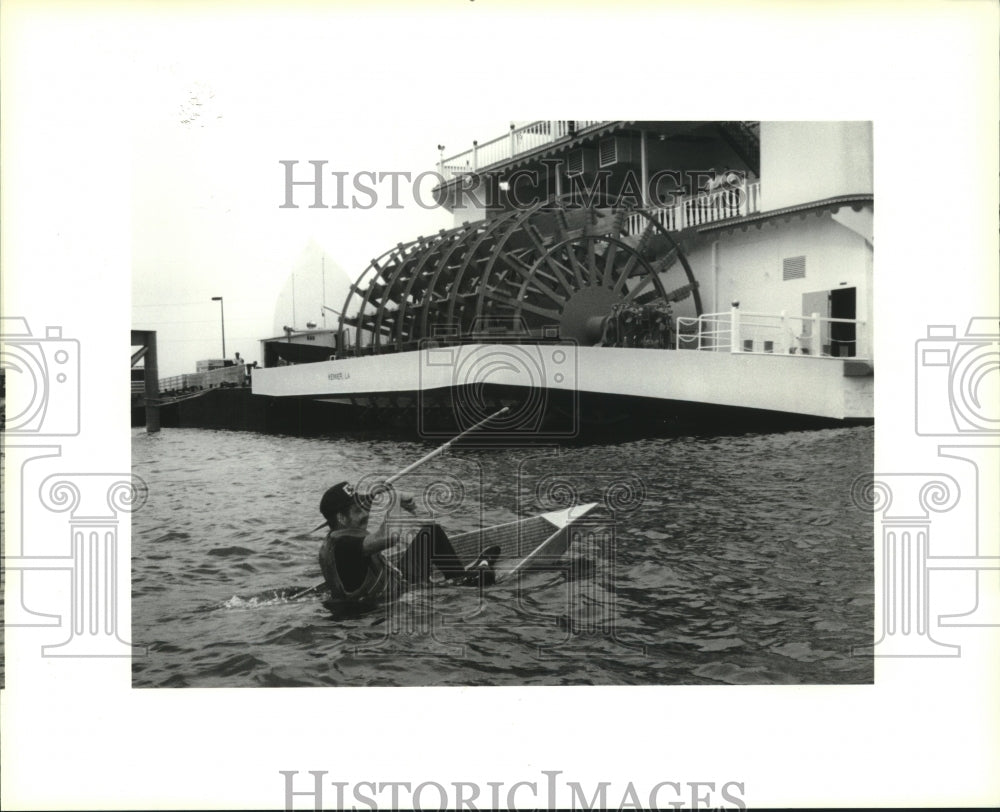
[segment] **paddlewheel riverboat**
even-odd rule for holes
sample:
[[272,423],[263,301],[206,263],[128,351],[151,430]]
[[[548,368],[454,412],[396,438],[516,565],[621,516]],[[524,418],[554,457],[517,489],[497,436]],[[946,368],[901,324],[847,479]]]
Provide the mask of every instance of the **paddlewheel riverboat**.
[[733,419],[762,415],[781,422],[803,417],[833,421],[873,420],[872,283],[873,250],[872,137],[870,122],[755,122],[533,121],[448,158],[441,154],[435,198],[455,216],[452,228],[397,244],[369,264],[349,291],[336,328],[314,350],[291,334],[264,342],[265,367],[253,375],[254,394],[348,404],[375,417],[414,411],[421,417],[446,412],[473,423],[499,404],[516,404],[509,426],[537,427],[547,411],[574,416],[570,423],[613,420],[640,413],[672,418]]

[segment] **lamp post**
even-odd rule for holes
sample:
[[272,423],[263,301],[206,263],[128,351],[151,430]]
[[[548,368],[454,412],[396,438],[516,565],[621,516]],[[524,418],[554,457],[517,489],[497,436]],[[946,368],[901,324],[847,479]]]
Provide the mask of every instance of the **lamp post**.
[[220,316],[221,324],[222,346],[223,359],[226,359],[225,339],[224,316],[224,304],[222,296],[212,297],[212,301],[218,301],[220,304]]

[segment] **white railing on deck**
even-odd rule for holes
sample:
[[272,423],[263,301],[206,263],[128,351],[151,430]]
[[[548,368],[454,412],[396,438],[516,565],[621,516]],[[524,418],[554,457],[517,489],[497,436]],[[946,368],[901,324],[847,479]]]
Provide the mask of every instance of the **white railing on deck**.
[[[697,317],[677,317],[677,349],[692,349],[736,353],[761,354],[795,354],[816,357],[842,357],[869,358],[869,344],[866,338],[864,321],[822,317],[817,314],[809,316],[790,316],[784,313],[772,314],[749,312],[734,308],[728,312],[707,314]],[[830,339],[833,324],[855,325],[854,340]]]
[[[755,180],[737,187],[679,197],[676,201],[666,206],[649,208],[644,211],[650,215],[667,231],[679,231],[685,228],[707,224],[739,216],[745,216],[760,212],[760,181]],[[640,233],[644,227],[642,215],[633,212],[627,219],[627,231],[634,235]]]
[[572,123],[574,132],[578,134],[606,121],[552,121],[540,120],[518,127],[512,127],[508,133],[483,143],[474,141],[472,148],[440,160],[438,166],[438,171],[446,183],[458,175],[477,172],[566,137],[570,134]]

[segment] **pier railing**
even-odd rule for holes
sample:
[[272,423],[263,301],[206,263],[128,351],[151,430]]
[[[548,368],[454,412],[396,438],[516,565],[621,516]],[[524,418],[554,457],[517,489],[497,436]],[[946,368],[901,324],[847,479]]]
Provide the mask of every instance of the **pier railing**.
[[853,357],[869,359],[870,355],[864,321],[858,320],[823,317],[816,313],[806,316],[790,316],[783,312],[778,314],[756,313],[733,308],[729,312],[705,314],[699,317],[677,317],[676,348],[754,354],[786,354],[819,357]]
[[[234,365],[203,372],[190,373],[158,379],[160,397],[172,398],[223,386],[233,387],[246,385],[247,381],[246,367],[242,365]],[[142,400],[145,396],[144,382],[131,381],[131,394],[133,400]]]
[[485,142],[473,141],[473,147],[441,160],[438,164],[438,171],[446,183],[459,175],[477,172],[511,159],[518,155],[527,153],[571,135],[579,134],[593,127],[607,123],[603,121],[579,121],[539,120],[517,127],[512,124],[508,133]]
[[[670,205],[647,208],[643,210],[668,231],[679,231],[685,228],[707,224],[735,217],[759,213],[761,205],[760,184],[759,179],[732,187],[678,197]],[[632,234],[638,233],[645,227],[640,212],[630,214],[626,220],[628,232]]]

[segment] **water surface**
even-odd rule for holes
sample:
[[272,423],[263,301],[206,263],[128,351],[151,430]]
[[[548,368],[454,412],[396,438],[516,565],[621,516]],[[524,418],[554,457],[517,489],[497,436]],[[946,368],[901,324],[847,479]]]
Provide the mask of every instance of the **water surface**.
[[133,467],[149,487],[149,502],[132,517],[133,642],[148,649],[132,663],[135,687],[410,685],[848,684],[873,681],[872,661],[851,654],[851,648],[871,643],[873,622],[872,518],[851,505],[851,483],[872,467],[874,428],[860,427],[770,434],[670,437],[556,448],[456,448],[400,483],[452,533],[512,520],[574,501],[601,502],[584,537],[574,544],[560,567],[489,589],[430,589],[408,594],[396,608],[345,618],[331,615],[316,592],[292,601],[289,596],[318,582],[318,501],[324,489],[337,481],[393,472],[424,455],[434,445],[382,435],[307,438],[193,429],[167,429],[156,435],[133,433]]

